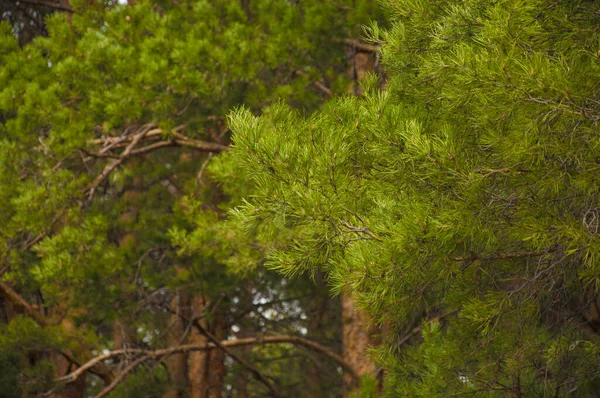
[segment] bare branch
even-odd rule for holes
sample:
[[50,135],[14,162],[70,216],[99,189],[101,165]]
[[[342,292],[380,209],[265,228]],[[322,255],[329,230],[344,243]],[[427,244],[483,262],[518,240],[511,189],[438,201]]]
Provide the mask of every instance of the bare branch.
[[130,156],[133,149],[141,140],[148,132],[154,125],[150,124],[142,128],[142,130],[137,134],[134,137],[119,158],[114,160],[106,166],[100,175],[98,175],[89,188],[89,195],[88,200],[91,200],[98,186],[109,176],[111,172],[124,162],[125,159]]
[[354,39],[345,39],[344,41],[345,43],[354,47],[359,50],[360,50],[364,52],[376,52],[380,51],[381,47],[381,45],[366,44]]
[[[204,351],[218,348],[216,344],[212,343],[192,344],[181,345],[152,351],[153,350],[138,349],[134,348],[114,350],[94,358],[81,366],[71,373],[56,380],[58,383],[70,383],[78,379],[82,374],[98,365],[102,362],[112,358],[128,355],[140,355],[136,366],[147,360],[158,358],[178,353],[184,353],[194,351]],[[232,348],[251,345],[270,344],[292,344],[305,347],[321,354],[333,360],[346,372],[352,376],[355,380],[359,380],[359,376],[356,372],[343,358],[327,348],[313,341],[301,337],[281,335],[283,336],[266,336],[262,339],[254,338],[247,338],[241,339],[220,341],[219,344],[223,347],[228,348]],[[125,375],[119,378],[121,381]],[[129,372],[134,369],[132,367]]]
[[339,229],[343,232],[350,233],[355,233],[360,236],[360,233],[363,233],[376,240],[381,242],[383,240],[371,231],[364,225],[364,220],[363,223],[363,227],[359,228],[360,227],[355,227],[351,225],[347,222],[343,220],[339,220],[341,224],[348,228],[347,230],[342,230],[341,228]]

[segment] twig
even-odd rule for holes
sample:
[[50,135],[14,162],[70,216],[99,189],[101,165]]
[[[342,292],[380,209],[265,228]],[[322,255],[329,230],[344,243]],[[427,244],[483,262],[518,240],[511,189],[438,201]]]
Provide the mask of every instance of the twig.
[[[333,96],[333,93],[326,85],[319,81],[313,81],[313,84],[322,92],[329,97]],[[301,70],[295,70],[295,74],[305,77],[309,75],[305,72]]]
[[345,39],[344,42],[349,45],[353,46],[355,48],[364,52],[379,52],[381,48],[381,45],[377,44],[376,45],[363,43],[357,40],[353,39]]
[[197,175],[197,181],[201,186],[205,186],[204,185],[202,181],[202,176],[207,166],[213,155],[212,151],[207,157],[207,158],[203,163]]
[[141,140],[148,132],[152,127],[152,125],[147,125],[137,134],[134,137],[119,158],[114,160],[106,166],[100,175],[98,175],[89,188],[88,200],[91,201],[98,186],[109,176],[111,172],[124,162],[125,159],[130,156],[133,149]]
[[342,230],[342,232],[353,232],[359,235],[360,237],[360,233],[363,233],[374,239],[378,241],[382,241],[382,239],[372,232],[365,226],[361,228],[355,227],[351,225],[347,222],[343,220],[339,220],[341,224],[348,228],[348,230]]
[[473,253],[472,255],[468,256],[460,256],[450,257],[451,260],[460,262],[463,261],[488,260],[503,259],[511,259],[529,257],[535,257],[540,256],[554,252],[556,250],[546,250],[548,251],[536,252],[513,252],[501,253],[484,257],[478,254]]
[[313,83],[318,89],[329,97],[333,96],[333,92],[326,86],[321,82],[319,81],[314,81]]

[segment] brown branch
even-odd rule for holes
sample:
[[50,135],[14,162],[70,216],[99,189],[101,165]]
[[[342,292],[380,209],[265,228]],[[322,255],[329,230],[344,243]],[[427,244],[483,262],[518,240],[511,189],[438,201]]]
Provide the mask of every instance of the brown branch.
[[314,81],[313,84],[322,92],[329,97],[333,96],[333,93],[326,85],[319,81]]
[[64,6],[60,4],[56,4],[45,1],[39,0],[18,0],[18,2],[47,7],[50,8],[71,13],[76,13],[72,8]]
[[355,233],[360,236],[360,233],[363,233],[376,240],[381,242],[383,240],[371,231],[364,225],[364,221],[360,220],[363,222],[363,227],[359,228],[351,225],[347,222],[343,220],[340,220],[340,223],[345,226],[349,230],[345,230],[339,229],[343,232],[350,233]]
[[[160,141],[157,143],[145,146],[141,148],[132,150],[128,155],[131,156],[146,153],[156,149],[172,146],[177,146],[188,147],[207,152],[220,152],[228,149],[228,146],[221,144],[192,139],[184,135],[179,133],[185,126],[181,125],[172,130],[173,140]],[[104,157],[114,157],[117,155],[110,155],[106,153],[108,149],[118,148],[127,145],[128,148],[137,136],[126,136],[124,137],[109,137],[102,139],[96,139],[88,141],[89,144],[96,145],[103,145],[106,147],[98,154],[89,153],[91,156]],[[160,139],[163,135],[164,131],[160,129],[154,129],[147,132],[144,136],[141,141]],[[123,157],[124,153],[116,157]]]
[[15,291],[7,284],[3,281],[0,280],[0,289],[5,296],[15,305],[23,310],[27,315],[35,320],[39,325],[44,326],[48,325],[49,323],[47,319],[20,295]]
[[[93,145],[102,145],[106,146],[130,142],[135,138],[135,135],[120,135],[122,136],[111,137],[113,136],[103,138],[95,139],[88,140],[88,144]],[[144,139],[149,139],[154,138],[159,139],[163,133],[162,129],[155,128],[148,131],[145,135]],[[156,127],[156,124],[151,124],[152,127]]]
[[349,45],[353,46],[355,48],[364,52],[376,52],[380,51],[381,47],[381,45],[366,44],[354,39],[345,39],[344,42]]
[[[70,383],[78,379],[82,374],[98,365],[104,361],[116,357],[130,355],[141,355],[144,361],[178,353],[184,353],[194,351],[201,351],[210,350],[218,348],[212,341],[211,343],[193,344],[189,344],[155,350],[154,351],[134,348],[114,350],[94,358],[81,366],[71,373],[56,380],[58,383]],[[301,337],[293,336],[266,336],[261,339],[255,338],[247,338],[241,339],[220,341],[219,344],[223,347],[232,348],[251,345],[270,344],[292,344],[305,347],[321,354],[335,361],[343,370],[349,374],[356,380],[360,378],[356,371],[340,356],[329,349],[313,341]]]
[[88,200],[92,201],[91,200],[98,186],[109,176],[111,172],[124,162],[125,159],[130,156],[133,149],[148,132],[154,125],[150,124],[142,128],[141,132],[135,135],[129,144],[119,158],[114,160],[105,167],[101,174],[97,176],[88,189],[89,191]]

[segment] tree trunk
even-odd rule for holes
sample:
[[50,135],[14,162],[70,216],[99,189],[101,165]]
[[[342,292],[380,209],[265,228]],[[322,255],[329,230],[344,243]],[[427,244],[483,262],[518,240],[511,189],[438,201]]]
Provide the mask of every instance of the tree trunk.
[[[356,309],[354,300],[349,293],[344,292],[342,295],[342,329],[344,348],[344,359],[356,372],[361,377],[366,376],[376,380],[379,376],[377,372],[377,366],[367,353],[367,349],[375,344],[375,337],[377,330],[374,326],[369,327],[369,315],[364,311]],[[355,383],[350,375],[344,374],[344,395],[349,396],[358,390],[359,386]]]
[[[219,349],[215,349],[208,351],[202,351],[192,352],[188,354],[188,375],[190,386],[190,398],[221,398],[222,394],[225,372],[224,355]],[[198,321],[203,328],[220,340],[226,336],[225,323],[223,317],[218,314],[213,315],[210,324],[206,314],[210,302],[206,297],[199,295],[192,299],[192,311],[195,317],[199,317]],[[193,329],[190,334],[189,343],[194,344],[205,344],[211,341],[197,329]]]
[[[226,371],[224,362],[225,358],[225,354],[220,349],[214,349],[209,352],[209,389],[208,398],[221,398],[222,396],[224,379]],[[218,313],[213,316],[211,324],[211,330],[213,335],[220,341],[226,339],[225,321],[224,317]]]
[[[182,398],[186,396],[185,391],[188,385],[187,357],[185,353],[170,355],[165,361],[169,375],[170,383],[166,392],[163,398]],[[190,304],[188,295],[178,291],[171,301],[170,306],[177,312],[169,316],[169,331],[167,337],[168,346],[174,346],[180,344],[187,327],[184,318],[189,318],[189,308]]]
[[[369,315],[364,311],[356,309],[354,300],[349,292],[342,292],[342,329],[344,349],[344,358],[361,377],[366,376],[376,380],[382,376],[377,370],[377,366],[367,353],[368,348],[376,345],[375,335],[379,334],[377,328],[373,325],[369,327]],[[350,49],[350,69],[349,74],[353,81],[348,88],[348,92],[357,95],[362,94],[362,89],[359,83],[368,73],[373,72],[379,73],[378,68],[379,59],[376,53],[363,51],[353,45]],[[344,374],[344,395],[349,396],[360,388],[352,379],[350,375]],[[378,387],[380,391],[381,382]]]
[[[190,385],[190,389],[189,394],[190,398],[208,398],[208,360],[209,356],[207,351],[198,351],[188,353],[188,377]],[[206,318],[202,314],[207,303],[203,296],[197,296],[192,299],[192,310],[193,316],[202,316],[198,321],[205,329],[207,326]],[[190,344],[203,344],[207,343],[207,338],[195,329],[190,332],[189,341]]]

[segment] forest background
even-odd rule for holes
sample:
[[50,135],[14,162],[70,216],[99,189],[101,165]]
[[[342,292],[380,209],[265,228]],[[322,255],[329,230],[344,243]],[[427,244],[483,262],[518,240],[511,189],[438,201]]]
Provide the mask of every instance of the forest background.
[[591,1],[431,1],[141,0],[122,2],[107,0],[3,0],[0,31],[0,396],[230,397],[453,396],[595,396],[600,373],[599,238],[600,5]]

